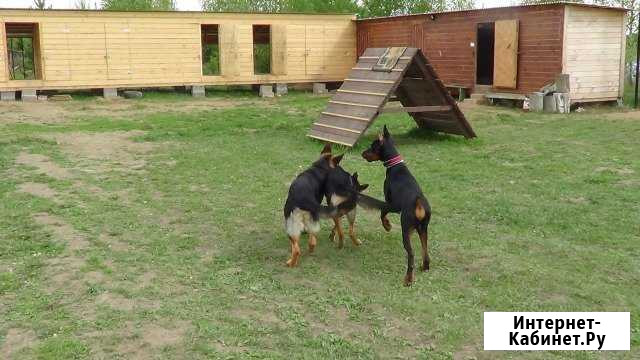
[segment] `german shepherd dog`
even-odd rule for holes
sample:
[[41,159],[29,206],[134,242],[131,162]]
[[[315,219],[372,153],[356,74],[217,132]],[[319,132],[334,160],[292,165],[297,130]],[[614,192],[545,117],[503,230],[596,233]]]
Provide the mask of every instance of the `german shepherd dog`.
[[326,193],[327,182],[330,174],[335,170],[343,155],[332,157],[331,146],[327,144],[322,150],[320,158],[312,164],[312,166],[297,176],[290,186],[288,196],[284,208],[285,228],[291,244],[291,258],[285,263],[290,267],[296,267],[301,253],[299,245],[300,237],[303,231],[307,231],[309,238],[309,252],[312,253],[315,249],[317,242],[317,235],[320,229],[319,218],[334,218],[338,213],[338,207],[321,205],[322,200]]
[[[335,242],[336,233],[338,236],[338,247],[343,249],[344,243],[344,235],[342,229],[341,219],[345,214],[349,223],[349,235],[353,244],[357,246],[361,245],[361,241],[357,239],[355,232],[356,206],[358,194],[367,188],[369,184],[360,184],[357,173],[351,175],[338,165],[333,171],[331,171],[328,178],[325,197],[328,205],[338,207],[338,214],[333,218],[334,226],[329,237],[332,242]],[[339,164],[340,157],[337,162]]]
[[411,233],[416,229],[422,244],[422,263],[421,270],[428,271],[430,260],[428,252],[428,226],[431,215],[431,208],[419,185],[408,169],[395,147],[389,132],[385,124],[383,131],[367,150],[362,153],[362,157],[369,162],[381,161],[387,169],[384,185],[385,204],[380,205],[382,224],[386,231],[391,231],[391,225],[387,217],[388,212],[400,213],[401,220],[403,244],[407,254],[407,269],[404,281],[405,286],[410,286],[414,280],[414,255],[411,243]]

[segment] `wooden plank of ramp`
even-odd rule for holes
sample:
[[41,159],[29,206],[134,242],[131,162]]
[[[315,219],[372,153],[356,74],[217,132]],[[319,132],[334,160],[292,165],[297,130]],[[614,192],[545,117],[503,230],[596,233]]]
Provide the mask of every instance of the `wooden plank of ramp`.
[[[416,48],[406,48],[391,71],[373,71],[372,68],[386,51],[386,48],[367,48],[348,76],[309,131],[308,136],[320,140],[349,146],[353,146],[382,112],[405,112],[414,118],[418,126],[452,134],[462,135],[469,138],[475,136],[471,127],[423,54]],[[383,109],[389,101],[399,101],[404,107]]]

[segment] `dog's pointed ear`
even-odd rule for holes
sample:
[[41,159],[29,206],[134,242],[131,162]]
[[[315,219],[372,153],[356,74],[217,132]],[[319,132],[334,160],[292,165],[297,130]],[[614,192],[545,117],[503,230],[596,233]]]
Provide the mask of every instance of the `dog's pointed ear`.
[[358,191],[361,192],[368,188],[369,184],[360,184],[359,187]]
[[333,166],[337,166],[341,161],[343,159],[344,153],[337,156],[333,157],[332,158],[332,163],[335,165]]
[[331,154],[332,150],[331,143],[326,143],[321,152],[321,155],[327,154]]
[[384,142],[384,137],[382,133],[378,133],[378,140],[380,143]]
[[384,138],[389,138],[390,136],[390,134],[386,126],[386,123],[383,128],[383,132]]
[[356,180],[358,179],[358,173],[356,172],[354,172],[352,176],[353,179]]

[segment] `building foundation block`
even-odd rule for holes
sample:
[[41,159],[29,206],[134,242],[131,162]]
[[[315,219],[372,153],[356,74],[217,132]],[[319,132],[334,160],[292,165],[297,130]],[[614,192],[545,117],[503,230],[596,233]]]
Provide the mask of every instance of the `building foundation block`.
[[276,90],[275,92],[277,96],[279,96],[286,95],[288,92],[288,87],[286,83],[277,83],[275,88]]
[[37,101],[38,99],[37,94],[37,90],[22,90],[21,93],[21,97],[22,101]]
[[113,99],[118,97],[117,88],[103,88],[103,97],[106,99]]
[[328,90],[327,92],[326,84],[324,83],[313,83],[313,93],[314,95],[318,95],[327,94]]
[[206,95],[205,86],[195,85],[191,87],[191,92],[193,97],[205,97]]
[[14,91],[3,91],[1,92],[0,93],[0,101],[15,101],[16,99],[16,92]]
[[259,92],[259,96],[262,97],[274,97],[273,86],[274,85],[269,84],[267,85],[260,85]]

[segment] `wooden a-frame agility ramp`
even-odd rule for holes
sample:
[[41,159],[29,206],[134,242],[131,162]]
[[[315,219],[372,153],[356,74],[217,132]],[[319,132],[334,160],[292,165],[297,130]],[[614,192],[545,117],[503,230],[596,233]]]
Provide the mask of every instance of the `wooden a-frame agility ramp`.
[[[326,109],[311,127],[308,137],[352,147],[382,112],[407,112],[415,120],[419,127],[447,133],[462,135],[469,139],[476,136],[472,128],[426,58],[418,48],[367,48],[341,87],[329,102]],[[399,101],[403,107],[383,109],[388,101]]]

